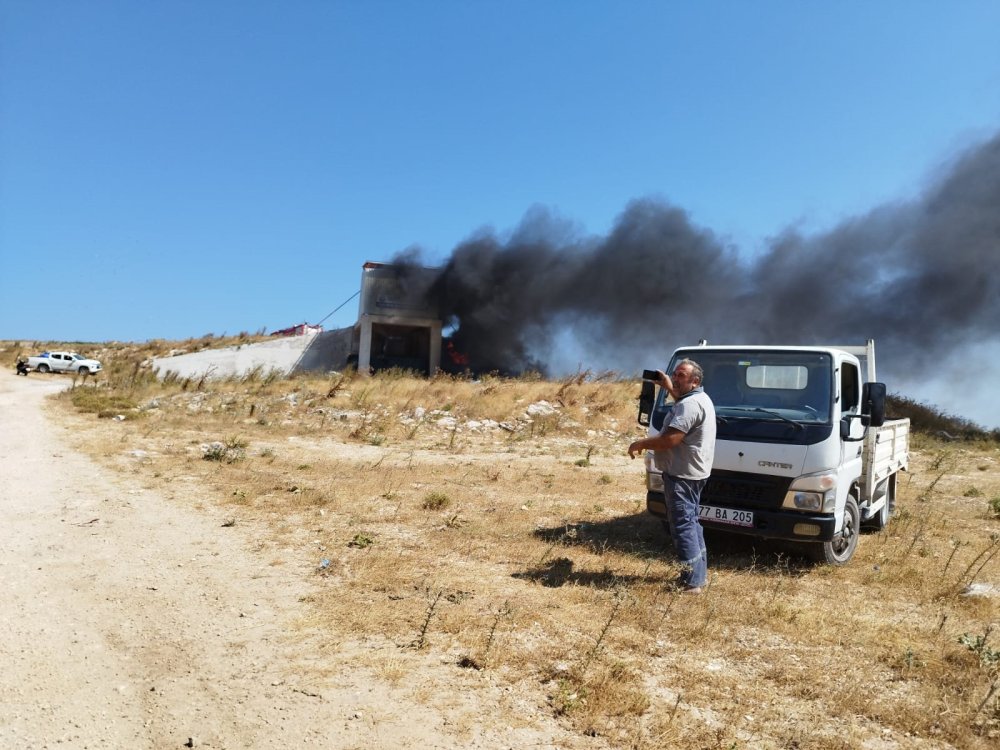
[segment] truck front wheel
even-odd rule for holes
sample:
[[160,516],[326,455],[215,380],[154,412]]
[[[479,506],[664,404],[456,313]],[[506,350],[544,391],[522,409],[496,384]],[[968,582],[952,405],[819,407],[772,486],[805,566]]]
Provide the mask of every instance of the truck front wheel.
[[845,564],[852,558],[857,546],[860,523],[860,513],[856,499],[852,496],[848,496],[846,504],[842,528],[831,541],[813,545],[812,553],[816,561],[835,566],[840,566]]

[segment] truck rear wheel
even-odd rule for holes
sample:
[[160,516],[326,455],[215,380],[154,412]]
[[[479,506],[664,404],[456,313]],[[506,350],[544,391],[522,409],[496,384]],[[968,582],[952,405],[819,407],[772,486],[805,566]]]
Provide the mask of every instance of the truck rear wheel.
[[848,496],[846,504],[842,528],[831,541],[812,545],[812,554],[817,561],[836,566],[844,565],[852,558],[857,546],[860,523],[860,513],[856,499],[852,496]]
[[49,367],[47,364],[43,363],[39,364],[37,368],[36,368],[38,372],[44,374],[48,372],[49,372]]

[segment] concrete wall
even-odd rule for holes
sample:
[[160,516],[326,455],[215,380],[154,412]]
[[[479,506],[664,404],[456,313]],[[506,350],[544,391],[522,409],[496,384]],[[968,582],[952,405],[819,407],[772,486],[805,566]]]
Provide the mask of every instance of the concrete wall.
[[310,371],[327,372],[332,370],[341,371],[349,364],[349,358],[353,352],[356,356],[357,350],[354,327],[349,327],[323,332],[313,337],[311,342],[303,351],[299,361],[295,367],[296,372]]
[[263,375],[275,370],[284,375],[300,371],[322,372],[345,369],[352,351],[353,327],[319,333],[276,338],[269,341],[153,359],[153,365],[161,378],[174,371],[181,378],[199,378],[220,379],[243,376],[258,367]]
[[244,375],[259,366],[265,375],[274,369],[286,375],[290,372],[315,335],[283,337],[270,341],[210,350],[153,359],[153,366],[162,378],[170,371],[182,378],[199,378],[205,375],[212,380]]

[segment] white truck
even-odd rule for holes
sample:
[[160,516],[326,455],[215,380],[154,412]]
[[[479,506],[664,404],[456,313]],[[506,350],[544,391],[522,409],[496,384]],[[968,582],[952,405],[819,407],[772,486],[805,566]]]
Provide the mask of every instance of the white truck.
[[46,351],[36,356],[28,357],[27,364],[29,368],[40,373],[57,372],[64,372],[77,373],[83,375],[94,374],[102,370],[102,366],[98,360],[87,358],[75,352],[55,351],[50,352]]
[[[708,346],[706,342],[674,351],[667,373],[684,357],[695,361],[704,369],[704,387],[716,407],[717,435],[714,468],[702,494],[700,516],[704,527],[766,538],[805,542],[816,559],[834,565],[845,565],[854,554],[862,525],[882,530],[889,522],[896,496],[898,472],[908,467],[909,419],[885,420],[885,385],[875,381],[874,341],[861,346]],[[659,433],[673,405],[672,397],[649,381],[643,381],[638,421],[653,435]],[[662,479],[650,452],[646,452],[647,511],[668,523]]]

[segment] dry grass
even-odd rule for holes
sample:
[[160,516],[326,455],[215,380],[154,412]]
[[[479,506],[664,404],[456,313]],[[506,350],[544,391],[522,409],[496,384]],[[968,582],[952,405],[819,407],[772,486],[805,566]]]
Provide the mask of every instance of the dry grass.
[[[639,430],[633,421],[638,385],[587,375],[563,381],[434,378],[428,381],[393,372],[369,379],[348,376],[157,384],[145,375],[141,356],[130,353],[90,390],[135,402],[134,418],[118,422],[76,415],[87,436],[83,444],[102,460],[182,499],[193,496],[222,518],[268,530],[258,543],[262,554],[294,571],[311,570],[317,581],[305,626],[325,632],[331,644],[364,644],[371,670],[394,683],[426,667],[429,653],[460,675],[482,674],[512,690],[519,700],[617,748],[720,748],[995,747],[1000,731],[998,699],[1000,524],[990,502],[1000,495],[1000,455],[995,444],[943,444],[921,437],[901,487],[898,515],[885,532],[864,536],[855,559],[847,568],[814,567],[790,548],[719,536],[709,537],[712,584],[703,597],[681,597],[668,588],[678,573],[659,522],[645,514],[642,466],[623,455]],[[204,460],[215,443],[244,451],[241,460]],[[988,588],[987,596],[964,595],[973,584]],[[181,490],[190,483],[202,488],[196,495]]]

